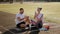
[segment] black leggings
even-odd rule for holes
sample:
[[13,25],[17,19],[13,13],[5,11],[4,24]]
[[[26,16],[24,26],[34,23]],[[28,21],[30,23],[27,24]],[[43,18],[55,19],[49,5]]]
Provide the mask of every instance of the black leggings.
[[36,25],[38,28],[42,28],[43,24],[42,21],[38,21]]

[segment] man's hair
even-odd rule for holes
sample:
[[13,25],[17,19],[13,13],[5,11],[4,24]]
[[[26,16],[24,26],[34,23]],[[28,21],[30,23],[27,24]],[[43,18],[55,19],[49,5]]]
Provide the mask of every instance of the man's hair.
[[41,10],[43,9],[41,8],[37,8]]
[[22,8],[20,8],[20,10],[25,10]]

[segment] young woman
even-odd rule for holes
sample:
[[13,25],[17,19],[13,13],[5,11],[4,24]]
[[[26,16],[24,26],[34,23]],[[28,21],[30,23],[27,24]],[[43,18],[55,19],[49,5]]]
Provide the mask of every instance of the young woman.
[[37,23],[37,27],[40,28],[42,28],[43,24],[43,14],[41,12],[42,8],[37,8],[37,11],[35,12],[34,19],[35,19]]

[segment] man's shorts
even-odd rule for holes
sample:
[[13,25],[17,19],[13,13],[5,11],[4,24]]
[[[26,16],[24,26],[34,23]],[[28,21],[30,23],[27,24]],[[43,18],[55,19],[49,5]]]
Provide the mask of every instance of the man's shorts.
[[23,22],[17,24],[16,26],[17,28],[21,28],[20,24],[21,26],[21,24],[25,24],[24,20]]

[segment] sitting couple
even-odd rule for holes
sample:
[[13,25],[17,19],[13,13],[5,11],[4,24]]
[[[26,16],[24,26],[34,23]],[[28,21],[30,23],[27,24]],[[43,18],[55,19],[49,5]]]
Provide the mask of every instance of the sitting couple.
[[39,12],[43,9],[41,8],[37,8],[37,12],[36,10],[34,17],[34,20],[30,19],[29,16],[24,15],[24,10],[25,9],[21,8],[20,7],[19,12],[20,13],[16,14],[16,24],[17,28],[22,28],[29,27],[29,24],[35,25],[37,28],[42,28],[43,23],[42,25],[43,21],[43,14],[42,14]]

